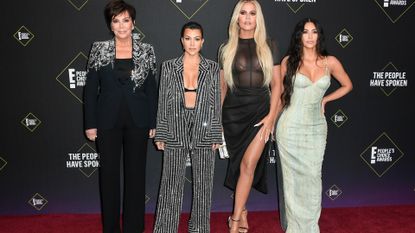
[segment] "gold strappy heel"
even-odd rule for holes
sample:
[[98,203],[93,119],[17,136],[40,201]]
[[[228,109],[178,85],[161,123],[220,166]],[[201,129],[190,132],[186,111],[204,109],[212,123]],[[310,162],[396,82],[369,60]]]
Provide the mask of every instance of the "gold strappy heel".
[[[231,222],[239,223],[237,222],[241,221],[239,219],[237,220],[233,219],[232,216],[229,216],[227,220],[227,223],[229,230],[230,233],[233,225],[233,223],[231,225]],[[239,228],[238,231],[239,233]]]
[[247,215],[248,217],[248,212],[246,208],[243,210],[242,211],[241,219],[245,221],[247,225],[248,226],[239,226],[239,233],[248,233],[249,228],[248,224]]

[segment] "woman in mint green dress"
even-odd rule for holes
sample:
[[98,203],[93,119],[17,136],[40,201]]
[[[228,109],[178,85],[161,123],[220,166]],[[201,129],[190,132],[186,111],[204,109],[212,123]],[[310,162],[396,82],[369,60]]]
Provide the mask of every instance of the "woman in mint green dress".
[[[321,210],[321,200],[322,190],[321,173],[327,134],[327,125],[324,113],[325,104],[342,97],[352,90],[352,83],[348,75],[343,68],[342,64],[333,56],[329,56],[325,49],[323,31],[320,25],[316,20],[307,18],[299,22],[296,26],[292,36],[289,49],[281,64],[281,72],[284,90],[282,96],[282,105],[283,111],[277,123],[276,134],[279,152],[281,159],[285,203],[287,222],[286,233],[319,233],[318,222]],[[326,91],[330,85],[331,77],[335,78],[340,84],[340,88],[325,96]]]

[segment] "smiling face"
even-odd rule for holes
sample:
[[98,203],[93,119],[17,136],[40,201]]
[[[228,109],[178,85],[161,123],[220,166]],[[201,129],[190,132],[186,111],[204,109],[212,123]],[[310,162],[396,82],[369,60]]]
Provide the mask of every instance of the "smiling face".
[[302,43],[305,48],[309,48],[311,49],[316,48],[318,40],[318,32],[316,27],[314,23],[310,22],[307,22],[304,26],[303,32],[302,35]]
[[245,2],[247,3],[244,3],[239,13],[238,22],[240,29],[241,30],[248,32],[250,32],[255,31],[256,27],[256,14],[257,14],[255,5],[254,4],[250,2]]
[[111,25],[111,29],[113,32],[116,38],[121,39],[126,39],[130,37],[134,28],[134,23],[127,10],[117,15],[112,18]]
[[202,47],[204,40],[201,31],[198,29],[192,29],[188,28],[186,29],[185,29],[182,37],[181,40],[185,53],[192,56],[197,55],[198,55]]

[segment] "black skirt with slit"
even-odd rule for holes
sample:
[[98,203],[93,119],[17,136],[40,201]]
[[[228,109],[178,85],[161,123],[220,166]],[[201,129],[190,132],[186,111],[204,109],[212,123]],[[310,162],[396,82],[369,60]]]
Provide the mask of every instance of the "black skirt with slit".
[[[245,152],[250,144],[252,142],[262,126],[255,127],[254,125],[261,121],[269,112],[270,108],[270,91],[267,87],[255,88],[236,88],[233,90],[228,90],[223,104],[222,119],[226,144],[230,157],[224,185],[232,190],[236,190],[236,186],[240,173],[240,165]],[[264,150],[257,164],[253,181],[252,186],[260,192],[267,193],[266,174],[266,150]]]

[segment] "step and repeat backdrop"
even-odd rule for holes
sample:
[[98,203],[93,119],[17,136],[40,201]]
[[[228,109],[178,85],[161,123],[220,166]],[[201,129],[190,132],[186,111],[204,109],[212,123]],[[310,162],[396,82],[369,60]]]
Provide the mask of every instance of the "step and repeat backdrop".
[[[0,215],[17,215],[55,213],[95,213],[100,211],[98,185],[99,155],[94,144],[86,140],[83,131],[83,108],[82,95],[85,82],[87,58],[92,41],[111,39],[103,17],[104,0],[75,0],[21,1],[7,1],[2,4],[0,45],[1,51],[0,71],[1,75],[0,95],[1,99],[0,184]],[[277,40],[282,54],[286,52],[290,36],[296,22],[305,17],[318,18],[325,30],[328,51],[340,60],[353,81],[354,89],[347,97],[327,104],[326,115],[329,127],[328,141],[323,168],[323,208],[381,205],[415,204],[415,176],[414,109],[415,89],[412,81],[415,76],[414,43],[415,0],[260,0],[264,12],[269,36]],[[136,31],[143,42],[154,44],[159,68],[162,61],[179,56],[182,52],[179,39],[181,26],[189,20],[197,21],[204,26],[205,32],[204,56],[216,61],[218,46],[227,39],[227,28],[236,0],[127,0],[137,8]],[[152,213],[155,209],[161,171],[162,155],[149,139],[148,145],[147,182],[146,211]],[[269,195],[252,190],[248,205],[252,210],[276,210],[278,205],[276,180],[275,157],[270,157],[268,169]],[[228,161],[217,158],[216,163],[212,211],[231,211],[233,193],[222,185]],[[189,166],[186,176],[184,211],[189,211],[191,192],[191,179]],[[338,82],[332,82],[330,90],[338,87]]]

